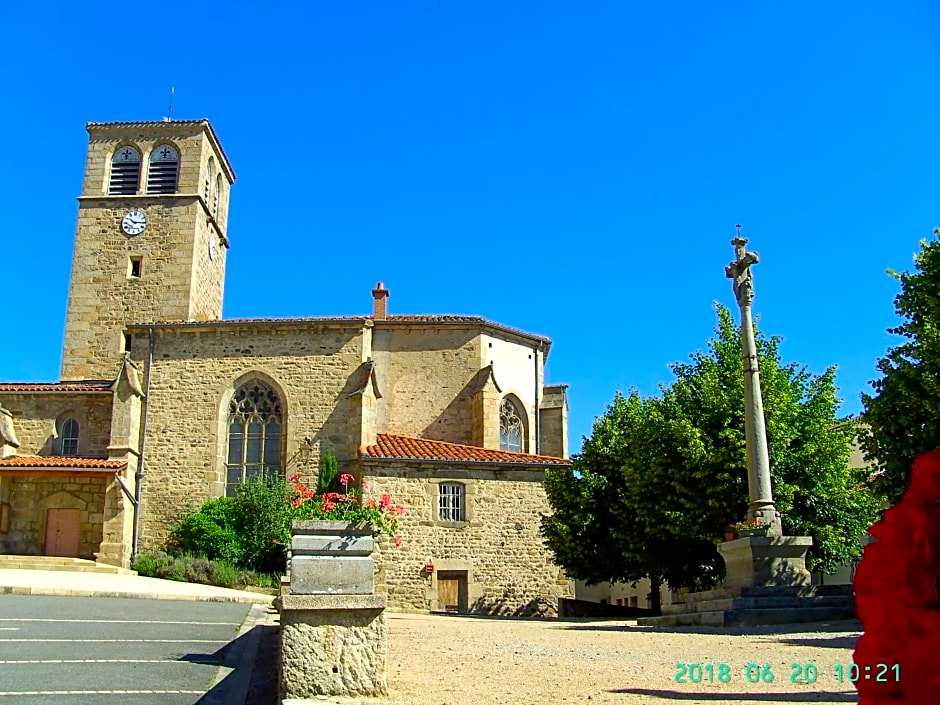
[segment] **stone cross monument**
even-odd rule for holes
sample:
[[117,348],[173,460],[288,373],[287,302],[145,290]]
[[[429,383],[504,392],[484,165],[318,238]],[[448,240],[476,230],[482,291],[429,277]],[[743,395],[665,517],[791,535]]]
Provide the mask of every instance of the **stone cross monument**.
[[744,250],[748,241],[740,236],[741,225],[737,225],[737,236],[730,242],[735,249],[735,259],[725,267],[726,277],[733,279],[733,288],[741,313],[741,335],[744,377],[745,401],[745,426],[749,496],[748,521],[758,520],[773,525],[775,535],[782,535],[781,520],[773,502],[771,486],[767,441],[758,366],[758,361],[751,314],[751,308],[754,295],[752,265],[759,263],[759,254]]

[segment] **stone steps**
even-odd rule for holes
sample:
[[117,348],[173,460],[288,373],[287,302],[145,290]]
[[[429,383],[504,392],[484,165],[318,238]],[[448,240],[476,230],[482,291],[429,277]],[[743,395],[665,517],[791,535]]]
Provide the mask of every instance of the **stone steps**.
[[843,596],[773,597],[741,597],[682,603],[678,604],[664,605],[662,609],[663,614],[673,614],[727,610],[780,609],[799,609],[815,607],[834,607],[852,609],[854,605],[854,599],[850,596]]
[[854,608],[836,607],[806,607],[798,609],[784,608],[778,609],[770,608],[723,610],[681,613],[638,619],[638,625],[666,627],[683,626],[713,626],[717,627],[775,625],[814,622],[824,622],[848,620],[855,617]]
[[845,620],[854,618],[854,596],[850,585],[833,586],[789,586],[724,588],[686,595],[685,602],[663,606],[663,615],[659,617],[648,617],[637,619],[640,626],[747,626]]
[[0,569],[66,571],[108,574],[137,575],[136,571],[125,569],[119,567],[84,559],[64,557],[39,556],[0,555]]

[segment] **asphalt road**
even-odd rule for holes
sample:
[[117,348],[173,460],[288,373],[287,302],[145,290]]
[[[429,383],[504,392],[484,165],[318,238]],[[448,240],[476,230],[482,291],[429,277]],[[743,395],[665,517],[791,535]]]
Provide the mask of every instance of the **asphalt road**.
[[240,636],[240,628],[253,607],[246,604],[111,598],[7,595],[0,596],[0,705],[189,705],[231,702],[227,691],[236,682],[239,659],[244,667],[249,624]]

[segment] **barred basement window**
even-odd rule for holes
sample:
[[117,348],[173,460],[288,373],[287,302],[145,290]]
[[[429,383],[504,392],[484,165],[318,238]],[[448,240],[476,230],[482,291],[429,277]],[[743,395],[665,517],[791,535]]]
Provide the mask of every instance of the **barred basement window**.
[[234,496],[239,483],[253,478],[278,476],[282,469],[282,454],[281,431],[283,416],[281,401],[274,390],[262,381],[247,382],[238,389],[230,403],[229,413],[227,472],[227,496]]
[[62,425],[60,434],[61,456],[78,456],[79,424],[74,418],[68,418]]
[[134,195],[138,192],[141,163],[141,154],[132,147],[126,146],[118,149],[114,154],[111,161],[111,168],[108,191],[109,195]]
[[459,483],[441,483],[439,486],[439,519],[442,521],[457,522],[461,522],[465,521],[465,490],[463,485]]
[[147,183],[147,194],[173,193],[176,191],[179,165],[179,157],[177,152],[171,145],[158,145],[151,154],[150,159]]
[[524,452],[523,440],[525,436],[522,415],[517,405],[507,397],[501,402],[499,416],[500,440],[500,449],[515,452]]

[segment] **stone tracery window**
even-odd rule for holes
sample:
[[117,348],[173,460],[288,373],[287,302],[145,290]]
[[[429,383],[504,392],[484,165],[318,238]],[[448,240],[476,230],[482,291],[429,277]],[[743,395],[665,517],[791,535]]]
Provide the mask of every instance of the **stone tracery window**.
[[525,425],[523,419],[523,413],[511,399],[507,397],[501,402],[499,412],[500,449],[515,452],[524,452]]
[[252,478],[277,476],[282,470],[282,430],[283,416],[282,404],[277,394],[270,386],[259,380],[252,380],[241,386],[234,395],[229,406],[226,494],[233,497],[238,484]]

